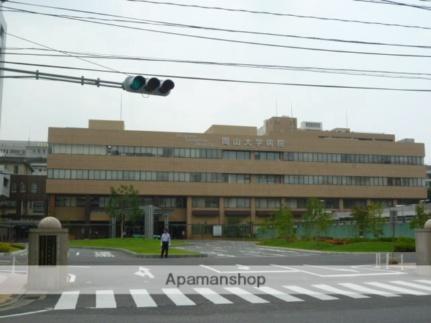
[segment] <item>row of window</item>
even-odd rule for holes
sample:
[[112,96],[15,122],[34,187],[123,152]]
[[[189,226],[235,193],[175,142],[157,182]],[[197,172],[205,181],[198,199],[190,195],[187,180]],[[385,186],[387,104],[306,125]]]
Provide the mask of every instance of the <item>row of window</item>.
[[253,153],[252,151],[242,151],[199,148],[173,148],[151,147],[119,146],[87,145],[59,144],[50,144],[49,148],[51,154],[69,154],[102,155],[137,156],[162,157],[193,158],[214,159],[247,160],[252,160],[254,155],[254,160],[278,160],[304,162],[339,163],[360,163],[383,164],[423,165],[425,158],[418,156],[402,156],[359,154],[325,153],[299,152],[272,152],[258,151]]
[[[55,199],[55,205],[58,207],[86,207],[86,202],[92,207],[105,208],[108,206],[109,196],[70,196],[72,195],[63,196],[57,195]],[[308,199],[306,198],[261,198],[255,197],[255,203],[256,209],[279,209],[283,204],[291,209],[300,209],[306,208]],[[159,197],[139,196],[140,205],[153,205],[163,208],[186,208],[186,197]],[[350,209],[354,207],[363,206],[367,205],[367,199],[350,199],[328,198],[320,198],[326,208],[331,209],[339,209],[342,201],[344,209]],[[220,205],[220,197],[192,197],[192,208],[212,208],[217,209]],[[224,198],[224,208],[250,208],[251,204],[251,198],[242,198],[234,197],[232,198]],[[390,207],[394,206],[395,201],[391,199],[379,199],[373,201],[380,204],[383,207]],[[405,205],[418,203],[418,200],[406,200],[398,199],[397,204]],[[15,203],[16,206],[16,201],[0,201],[0,207],[11,207],[10,203]],[[45,203],[43,200],[39,202]]]
[[[24,182],[20,182],[18,185],[16,182],[12,182],[11,185],[11,193],[25,193],[28,191],[27,186]],[[36,183],[31,183],[30,190],[31,193],[38,193],[40,188],[39,189],[39,185]]]
[[48,179],[65,179],[88,180],[114,180],[137,181],[178,182],[232,183],[247,184],[253,182],[260,184],[280,184],[303,185],[336,185],[359,186],[392,186],[415,187],[425,187],[425,178],[387,177],[347,176],[330,176],[308,175],[261,175],[237,174],[190,172],[137,171],[105,170],[90,170],[48,169]]
[[[106,208],[108,205],[110,197],[108,196],[89,196],[87,201],[87,196],[56,196],[55,201],[55,205],[58,207],[86,207],[87,203],[92,207],[101,208]],[[177,197],[139,197],[141,206],[148,205],[153,205],[158,207],[167,208],[185,208],[186,206],[185,198]]]

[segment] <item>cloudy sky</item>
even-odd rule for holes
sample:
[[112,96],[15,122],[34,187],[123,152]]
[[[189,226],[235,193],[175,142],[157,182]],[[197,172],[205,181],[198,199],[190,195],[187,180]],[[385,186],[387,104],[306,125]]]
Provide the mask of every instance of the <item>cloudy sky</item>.
[[[0,135],[2,139],[47,140],[47,127],[85,127],[90,119],[124,119],[127,129],[193,132],[203,132],[212,124],[230,124],[260,126],[265,119],[275,115],[292,115],[300,121],[321,121],[325,129],[348,126],[354,131],[386,133],[394,133],[398,139],[413,138],[426,144],[426,162],[431,164],[431,93],[317,88],[198,81],[172,78],[177,85],[168,97],[147,97],[114,89],[47,81],[4,79],[4,87]],[[24,13],[4,12],[8,27],[8,33],[63,51],[76,51],[110,55],[124,55],[154,58],[274,65],[305,66],[421,73],[431,73],[431,57],[405,57],[352,54],[302,50],[271,46],[262,46],[176,36]],[[151,20],[238,30],[373,42],[431,46],[431,29],[394,27],[250,13],[202,9],[124,0],[22,0],[22,2],[86,10]],[[112,69],[147,75],[163,74],[259,81],[425,89],[431,89],[431,80],[343,75],[274,69],[259,69],[160,62],[91,59]],[[431,11],[407,7],[342,0],[239,0],[235,1],[219,0],[172,0],[172,2],[293,14],[431,27]],[[245,34],[110,21],[110,23],[174,32],[271,44],[357,51],[431,55],[431,48],[416,48],[343,43],[251,34]],[[101,68],[71,57],[46,57],[12,54],[37,52],[13,48],[40,47],[8,35],[7,42],[10,54],[6,56],[6,61],[58,65],[89,68]],[[91,77],[121,82],[125,76],[120,74],[40,68],[44,72]],[[8,1],[5,6],[47,13],[92,16],[92,15],[26,6]],[[7,64],[7,67],[35,70],[36,67]],[[403,0],[408,3],[426,5],[422,0]]]

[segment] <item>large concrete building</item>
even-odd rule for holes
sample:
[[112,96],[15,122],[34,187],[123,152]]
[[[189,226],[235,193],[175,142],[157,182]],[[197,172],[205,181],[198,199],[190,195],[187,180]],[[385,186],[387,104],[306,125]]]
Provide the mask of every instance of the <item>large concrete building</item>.
[[424,155],[424,145],[411,139],[395,141],[395,135],[352,132],[344,127],[325,132],[318,127],[297,128],[297,119],[286,117],[274,117],[265,121],[264,126],[259,129],[255,127],[213,125],[203,133],[186,133],[135,131],[125,131],[123,121],[106,121],[90,120],[88,128],[49,128],[49,147],[47,192],[49,196],[49,214],[57,217],[70,228],[74,236],[87,235],[89,230],[96,231],[98,235],[109,235],[109,218],[104,210],[111,188],[130,183],[139,191],[143,204],[152,204],[172,211],[169,217],[172,231],[176,234],[183,231],[190,237],[212,234],[215,227],[232,223],[258,225],[282,205],[289,206],[298,218],[304,210],[307,198],[315,197],[325,201],[326,208],[336,210],[348,210],[354,206],[377,201],[386,206],[413,203],[426,198]]

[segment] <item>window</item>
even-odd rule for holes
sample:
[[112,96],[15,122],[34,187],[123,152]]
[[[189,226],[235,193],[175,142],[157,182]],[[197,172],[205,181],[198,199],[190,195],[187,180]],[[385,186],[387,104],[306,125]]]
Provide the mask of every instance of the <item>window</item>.
[[218,208],[219,206],[219,198],[215,197],[194,197],[192,200],[192,207],[195,208]]
[[38,184],[36,183],[32,183],[31,186],[31,193],[37,193],[38,191]]
[[227,198],[224,200],[224,204],[226,208],[250,208],[250,199],[248,198]]

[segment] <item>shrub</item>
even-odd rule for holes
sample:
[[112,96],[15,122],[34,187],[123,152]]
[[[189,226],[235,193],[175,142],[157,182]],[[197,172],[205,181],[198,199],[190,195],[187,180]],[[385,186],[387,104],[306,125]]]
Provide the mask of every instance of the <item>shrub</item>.
[[4,242],[0,243],[0,252],[9,252],[13,250],[12,246],[8,243],[2,243]]
[[415,252],[415,244],[411,242],[403,241],[398,241],[394,244],[393,251],[396,252]]

